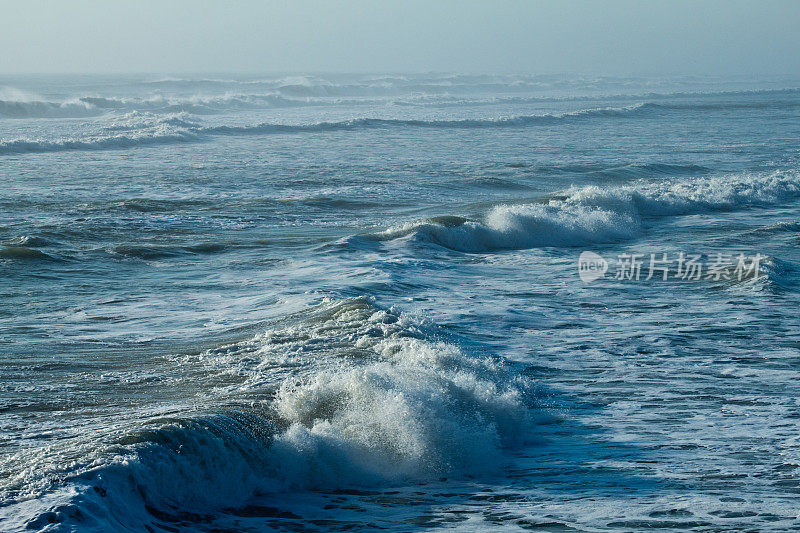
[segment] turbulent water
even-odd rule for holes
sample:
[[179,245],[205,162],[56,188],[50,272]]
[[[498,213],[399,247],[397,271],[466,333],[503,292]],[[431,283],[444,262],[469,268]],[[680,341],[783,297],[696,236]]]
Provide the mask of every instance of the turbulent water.
[[[4,531],[225,531],[449,528],[626,531],[657,528],[701,531],[800,529],[800,88],[800,80],[430,75],[399,76],[151,77],[0,77],[0,528]],[[681,277],[678,261],[648,277],[648,262],[666,255],[731,265],[727,276]],[[611,264],[606,275],[588,283],[579,276],[578,257],[589,250]],[[623,257],[642,257],[642,276],[624,276]],[[749,260],[751,278],[734,275],[739,254]]]

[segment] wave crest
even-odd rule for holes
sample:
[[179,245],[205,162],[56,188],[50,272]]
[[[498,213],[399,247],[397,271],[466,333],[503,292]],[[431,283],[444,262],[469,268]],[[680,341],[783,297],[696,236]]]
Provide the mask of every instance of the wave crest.
[[458,224],[444,224],[435,218],[403,224],[365,238],[378,241],[388,241],[403,238],[419,242],[436,244],[456,251],[481,253],[501,250],[546,247],[563,247],[612,242],[634,238],[642,232],[647,219],[738,209],[762,205],[772,205],[800,196],[800,179],[796,173],[775,172],[770,174],[728,176],[653,183],[643,182],[623,187],[607,188],[593,186],[569,189],[556,197],[525,205],[502,205],[494,208],[481,220],[462,219]]
[[516,446],[531,435],[533,391],[529,381],[500,360],[467,356],[454,344],[431,338],[424,324],[392,311],[379,309],[363,298],[327,300],[252,339],[208,351],[195,360],[212,372],[247,377],[219,393],[218,402],[250,405],[215,414],[152,420],[136,431],[127,431],[78,473],[65,475],[66,485],[37,500],[39,507],[16,506],[13,514],[21,527],[36,528],[52,523],[91,530],[159,528],[159,524],[200,520],[206,515],[245,505],[253,495],[293,489],[362,486],[401,480],[421,481],[493,471],[502,464],[503,448]]

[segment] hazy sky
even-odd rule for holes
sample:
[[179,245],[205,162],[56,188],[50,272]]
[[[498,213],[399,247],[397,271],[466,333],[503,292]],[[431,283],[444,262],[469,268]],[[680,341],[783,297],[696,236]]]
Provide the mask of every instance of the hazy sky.
[[800,75],[800,0],[593,1],[417,0],[270,1],[140,0],[0,0],[0,74],[28,72],[142,72],[165,73],[194,72],[417,72],[421,71],[646,74],[687,74]]

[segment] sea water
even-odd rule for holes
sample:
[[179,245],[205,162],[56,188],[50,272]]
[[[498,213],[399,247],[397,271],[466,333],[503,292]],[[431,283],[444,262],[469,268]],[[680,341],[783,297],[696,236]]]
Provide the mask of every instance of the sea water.
[[[0,78],[0,522],[3,531],[230,530],[387,528],[405,530],[429,528],[627,531],[646,528],[795,530],[800,527],[800,147],[800,81],[791,79],[418,75],[198,76],[36,76]],[[706,270],[687,277],[684,259],[693,258]],[[579,268],[579,257],[594,258],[591,280]],[[652,272],[653,260],[667,260],[665,269]]]

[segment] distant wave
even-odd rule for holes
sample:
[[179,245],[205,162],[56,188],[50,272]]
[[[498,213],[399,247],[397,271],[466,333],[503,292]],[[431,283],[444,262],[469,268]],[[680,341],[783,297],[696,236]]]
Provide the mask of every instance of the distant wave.
[[184,78],[172,77],[143,81],[145,87],[188,89],[240,90],[244,88],[276,91],[285,96],[317,97],[366,96],[395,96],[412,94],[431,95],[464,95],[525,93],[547,97],[555,94],[568,95],[622,96],[732,94],[775,92],[796,90],[796,80],[762,80],[760,85],[754,85],[752,80],[729,80],[725,90],[720,91],[721,80],[717,78],[700,79],[696,78],[652,79],[633,77],[629,78],[593,76],[535,75],[469,75],[431,73],[408,75],[295,75],[259,78]]
[[96,150],[120,148],[130,148],[135,146],[195,141],[218,135],[248,135],[285,134],[407,127],[412,128],[469,129],[543,125],[575,120],[579,121],[599,117],[620,117],[635,116],[648,113],[650,104],[638,104],[632,106],[616,108],[595,108],[560,114],[525,115],[482,119],[420,120],[376,118],[356,118],[342,121],[305,124],[287,124],[265,123],[237,126],[202,126],[192,120],[185,114],[154,115],[147,113],[134,112],[104,128],[111,134],[77,139],[46,140],[40,139],[20,139],[0,141],[0,154],[7,154],[31,152],[50,152],[70,150]]
[[[313,76],[289,76],[273,78],[250,79],[198,78],[166,78],[144,82],[148,85],[171,88],[190,89],[232,89],[244,87],[275,91],[285,96],[296,97],[345,97],[398,96],[413,93],[436,94],[452,93],[520,92],[539,91],[564,86],[564,80],[511,76],[433,75],[395,76],[333,76],[329,77]],[[577,83],[585,84],[585,80]]]
[[17,139],[17,140],[0,142],[0,154],[56,152],[74,150],[95,150],[129,148],[141,146],[193,141],[197,140],[197,136],[189,132],[177,132],[173,133],[156,135],[152,134],[124,135],[116,135],[83,140],[77,139],[66,139],[54,141]]
[[[97,117],[112,112],[187,113],[197,115],[214,115],[233,111],[275,108],[336,106],[387,105],[414,107],[451,107],[504,105],[534,103],[544,101],[539,97],[496,97],[488,98],[420,97],[385,100],[379,99],[361,99],[284,97],[277,94],[233,94],[218,96],[127,98],[88,96],[62,101],[0,99],[0,118],[19,119],[42,118],[80,118]],[[662,103],[639,104],[645,108],[667,110],[689,110],[763,109],[777,107],[800,106],[800,100],[762,102]],[[575,115],[579,112],[553,115],[554,117]]]
[[0,118],[72,118],[91,117],[101,115],[104,111],[90,104],[81,100],[75,100],[60,102],[38,101],[24,101],[0,100]]
[[[131,148],[137,146],[197,141],[220,135],[252,135],[285,134],[400,128],[461,129],[514,128],[587,121],[595,119],[630,119],[654,117],[676,110],[703,112],[712,109],[756,108],[773,104],[762,102],[700,103],[662,102],[644,102],[618,107],[596,107],[567,112],[476,118],[450,119],[404,119],[369,117],[359,117],[346,120],[299,124],[265,123],[239,125],[216,125],[204,126],[190,116],[200,114],[198,106],[208,110],[217,104],[245,106],[254,105],[249,99],[241,100],[237,95],[219,99],[188,101],[178,104],[155,98],[149,101],[152,111],[134,110],[115,118],[104,130],[109,133],[79,138],[52,139],[13,139],[0,141],[0,154]],[[85,98],[68,104],[34,101],[17,103],[9,108],[22,117],[23,110],[31,116],[91,116],[109,108],[119,112],[128,108],[126,101],[107,98]],[[295,102],[272,96],[267,99],[275,105],[317,105],[309,102]],[[143,105],[138,101],[134,107]]]
[[567,247],[632,239],[642,233],[647,219],[736,209],[775,204],[800,197],[800,177],[795,173],[778,172],[764,175],[739,175],[687,180],[645,183],[613,188],[592,187],[573,188],[558,196],[535,203],[494,207],[481,221],[455,217],[435,218],[411,222],[390,228],[383,232],[350,239],[358,240],[389,241],[399,239],[409,239],[415,242],[436,244],[457,251],[482,253],[502,250],[544,247]]
[[683,102],[672,102],[668,101],[658,102],[652,102],[644,104],[652,110],[673,111],[706,111],[729,110],[754,110],[778,108],[785,108],[800,107],[800,99],[796,98],[788,100],[748,101],[707,102],[703,101]]
[[596,117],[627,117],[645,114],[652,108],[652,104],[643,103],[619,108],[607,107],[581,110],[559,114],[521,115],[482,119],[424,120],[410,119],[360,118],[335,122],[323,122],[305,125],[286,125],[265,123],[256,125],[239,127],[221,126],[203,129],[208,133],[236,134],[285,133],[327,131],[401,127],[470,129],[504,127],[517,127],[530,125],[558,123],[571,120],[578,120]]
[[[760,109],[793,107],[800,106],[800,89],[782,89],[780,90],[743,91],[673,93],[619,94],[606,95],[601,98],[606,101],[625,100],[646,100],[652,103],[653,107],[665,110],[695,110]],[[547,102],[576,102],[597,100],[598,96],[507,96],[421,95],[412,97],[398,98],[389,101],[392,105],[402,107],[448,107],[535,104]],[[723,98],[733,98],[747,96],[754,98],[750,100],[707,101],[708,97]]]
[[256,95],[238,94],[214,96],[169,97],[157,96],[149,98],[123,98],[92,96],[85,96],[65,101],[27,100],[16,100],[0,99],[0,118],[79,118],[100,116],[112,112],[190,113],[197,115],[213,115],[232,111],[267,108],[300,107],[330,105],[338,102],[291,98],[284,97],[276,94],[260,94]]
[[[91,94],[79,95],[63,100],[51,100],[11,88],[0,88],[0,118],[24,119],[29,118],[76,118],[93,117],[115,112],[187,113],[199,115],[211,115],[240,110],[325,106],[389,105],[403,107],[464,107],[528,104],[547,102],[578,102],[595,100],[597,96],[569,96],[521,95],[507,94],[509,87],[492,87],[494,92],[452,93],[448,84],[425,87],[409,86],[400,91],[386,89],[385,83],[376,82],[361,86],[341,86],[328,82],[317,82],[299,79],[290,84],[268,84],[261,88],[258,81],[245,82],[205,80],[196,88],[197,94],[165,96],[160,94],[144,97],[128,97]],[[602,97],[607,100],[649,100],[653,109],[670,110],[690,110],[761,109],[799,106],[799,89],[682,93],[610,94]],[[730,97],[727,101],[706,101],[709,96]],[[219,83],[233,85],[224,93],[219,95]],[[734,98],[747,95],[754,98],[743,101]],[[205,91],[204,84],[214,85]]]

